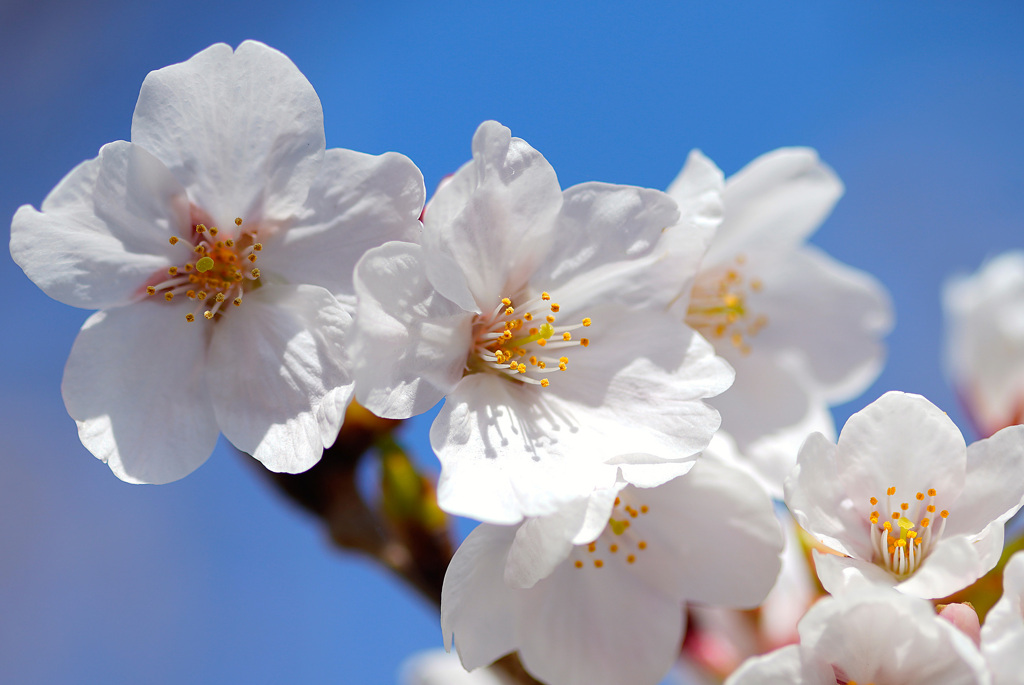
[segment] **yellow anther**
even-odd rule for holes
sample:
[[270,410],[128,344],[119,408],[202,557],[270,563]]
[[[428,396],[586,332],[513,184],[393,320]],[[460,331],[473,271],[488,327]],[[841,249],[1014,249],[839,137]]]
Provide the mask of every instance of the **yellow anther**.
[[618,497],[616,497],[614,501],[614,506],[618,507],[621,503],[621,499]]
[[760,292],[763,288],[763,282],[759,279],[755,279],[750,282],[751,288],[755,292]]
[[188,313],[185,318],[187,322],[194,322],[195,318],[193,314],[192,313]]
[[212,227],[208,230],[210,230],[210,233],[212,236],[216,236],[218,232],[218,230],[216,227]]
[[920,521],[921,528],[927,528],[930,524],[930,519],[926,517]]
[[733,333],[731,337],[731,342],[734,347],[741,347],[743,344],[743,337],[741,333]]
[[204,317],[209,320],[213,318],[214,314],[213,316],[213,312],[208,310],[204,312]]
[[166,292],[164,296],[165,296],[165,300],[169,302],[173,300],[174,294],[173,292]]
[[579,344],[584,347],[588,347],[590,342],[588,338],[582,338],[579,340]]
[[524,374],[526,370],[526,368],[525,364],[519,363],[517,367],[517,369],[520,374]]
[[907,537],[911,539],[913,539],[917,537],[917,533],[915,531],[909,530],[907,532]]
[[207,230],[204,224],[199,224],[195,226],[195,229],[196,233],[202,234],[203,233]]
[[512,315],[514,312],[514,308],[510,306],[505,309],[505,315],[508,316]]
[[233,301],[234,306],[240,306],[242,303],[242,298],[240,297],[236,297]]
[[562,336],[563,341],[571,341],[571,333],[569,332],[564,332]]
[[936,496],[937,492],[935,489],[929,489],[928,491],[928,495],[932,497]]
[[895,546],[900,547],[905,547],[907,543],[906,544],[906,540],[901,538],[901,539],[896,540],[895,545]]
[[887,531],[891,531],[892,527],[892,525],[890,521],[885,521],[883,524],[883,528]]
[[900,512],[896,511],[892,512],[892,518],[895,520],[899,519],[901,516]]
[[887,491],[887,496],[891,496],[895,494],[896,488],[894,487],[890,487]]
[[559,363],[559,370],[564,371],[567,369],[567,364],[563,363]]
[[176,245],[179,241],[179,240],[180,239],[175,236],[171,236],[169,239],[169,243],[172,245]]
[[527,321],[532,321],[533,319],[533,314],[529,312],[527,312],[524,316],[523,318]]
[[645,550],[647,546],[647,542],[640,540],[637,544],[638,549],[641,550]]
[[950,513],[946,510],[942,510],[939,515],[940,515],[940,517],[944,519],[948,517]]
[[555,322],[556,319],[557,318],[551,315],[547,315],[546,317],[546,321],[550,324]]
[[600,568],[603,567],[603,561],[600,559],[595,559],[593,563],[596,568]]
[[642,505],[640,508],[640,513],[644,514],[648,513],[649,509],[650,508],[646,505]]
[[582,568],[584,565],[582,561],[580,560],[576,560],[574,564],[575,568]]
[[611,544],[609,548],[610,553],[617,553],[619,547],[615,544]]
[[591,554],[592,553],[596,551],[596,544],[592,542],[588,544],[588,550]]
[[878,505],[877,504],[878,502],[877,498],[873,497],[871,497],[869,501],[872,506]]
[[235,243],[233,239],[229,238],[225,240],[225,245],[228,247],[233,247]]
[[924,493],[918,492],[915,497],[918,501],[922,501],[923,500],[925,496]]
[[550,384],[549,380],[545,378],[546,379],[541,379],[540,383],[541,387],[548,387]]
[[257,257],[255,254],[251,254],[247,256],[248,261],[252,262],[250,263],[254,263],[257,261]]
[[156,288],[153,286],[147,286],[146,290],[148,295],[152,295],[156,293]]
[[626,559],[627,563],[632,564],[635,562],[635,556],[631,554],[629,555],[628,555]]
[[901,503],[900,507],[903,511],[907,511],[909,508],[909,504],[905,502],[903,503]]
[[545,301],[549,301],[550,297],[549,293],[545,292],[542,292],[541,297],[541,299]]
[[584,327],[588,327],[592,324],[592,320],[589,318],[583,318],[582,320],[582,324]]
[[509,369],[514,371],[518,370],[518,364],[517,362],[513,360],[508,365]]
[[243,221],[240,217],[236,217],[234,221],[236,225],[237,226],[241,226],[243,222]]
[[226,299],[224,293],[220,292],[216,294],[215,300],[218,302],[222,302]]
[[560,309],[560,305],[556,303],[552,303],[550,306],[550,310],[554,313],[558,313]]
[[253,268],[250,273],[252,277],[256,279],[260,278],[260,272],[258,268]]

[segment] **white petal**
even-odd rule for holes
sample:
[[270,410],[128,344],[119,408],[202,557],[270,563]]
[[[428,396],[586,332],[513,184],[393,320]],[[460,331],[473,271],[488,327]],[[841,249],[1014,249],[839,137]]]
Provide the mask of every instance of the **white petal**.
[[451,650],[453,639],[464,666],[468,669],[484,666],[517,648],[515,616],[526,592],[510,588],[503,581],[503,570],[509,547],[515,534],[515,528],[482,524],[472,531],[453,556],[444,578],[441,600],[441,625],[445,648]]
[[967,587],[987,572],[992,567],[984,568],[979,552],[984,551],[984,546],[980,549],[964,536],[951,537],[947,535],[935,545],[916,572],[903,582],[896,586],[901,592],[926,599],[933,599],[945,597]]
[[18,209],[11,226],[11,254],[32,280],[51,297],[69,305],[87,308],[103,308],[122,305],[144,296],[144,287],[149,279],[171,265],[175,250],[167,240],[173,235],[185,236],[190,232],[188,202],[183,189],[158,160],[137,145],[120,141],[103,146],[98,157],[76,166],[49,194],[38,211],[27,205]]
[[681,605],[632,576],[625,564],[610,563],[601,568],[577,568],[566,562],[550,576],[537,584],[522,600],[517,634],[521,659],[527,670],[541,681],[566,685],[618,685],[622,683],[654,683],[664,676],[678,656],[683,631],[684,615]]
[[[351,397],[352,385],[345,364],[345,335],[352,319],[326,290],[313,286],[268,285],[246,294],[241,307],[230,309],[216,325],[209,352],[208,383],[220,429],[235,446],[257,458],[272,471],[294,473],[307,470],[321,458],[326,436],[340,428],[340,423],[331,427],[321,425],[324,411],[337,418],[338,390],[346,401]],[[324,397],[329,397],[330,406],[323,410]]]
[[608,265],[639,258],[651,252],[663,231],[677,223],[679,215],[675,202],[667,195],[655,190],[590,182],[571,187],[563,192],[563,202],[551,243],[544,260],[530,280],[543,284],[546,289],[555,290],[562,284],[582,274],[593,280],[590,272]]
[[966,447],[961,433],[945,413],[921,396],[897,392],[889,392],[849,418],[840,435],[836,456],[838,473],[846,493],[866,516],[870,511],[869,499],[874,496],[880,499],[888,487],[896,487],[895,502],[911,502],[916,493],[932,488],[938,491],[937,506],[941,509],[956,501],[963,487],[966,469]]
[[99,312],[87,319],[74,344],[65,368],[62,392],[68,412],[78,423],[80,440],[95,456],[108,464],[117,477],[132,483],[165,483],[185,477],[207,460],[216,443],[218,431],[206,385],[205,331],[201,324],[186,322],[183,308],[160,301],[151,301]]
[[529,588],[548,575],[567,558],[574,546],[573,541],[583,525],[588,510],[589,498],[583,498],[566,503],[550,516],[529,518],[518,527],[514,541],[509,551],[504,573],[505,583],[518,588]]
[[470,347],[472,315],[439,294],[426,278],[422,250],[418,245],[394,242],[369,251],[357,266],[355,280],[358,303],[355,340],[353,346],[357,393],[360,403],[378,415],[389,418],[404,418],[424,412],[441,400],[462,377]]
[[317,285],[325,288],[340,299],[351,301],[354,296],[352,278],[356,263],[366,251],[392,240],[419,242],[421,224],[418,220],[423,207],[425,193],[421,173],[406,156],[391,152],[376,156],[340,149],[331,149],[326,152],[320,172],[305,203],[309,212],[290,226],[283,236],[260,255],[261,270],[281,276],[289,282]]
[[799,645],[790,645],[764,655],[748,659],[725,681],[725,685],[779,685],[784,683],[788,685],[835,685],[836,681],[834,670],[828,664],[809,655],[802,659]]
[[801,527],[825,545],[840,553],[869,560],[872,554],[869,538],[865,529],[866,518],[860,515],[844,491],[837,475],[836,446],[819,433],[814,433],[807,438],[799,453],[797,464],[784,484],[785,503]]
[[629,497],[648,506],[650,511],[634,521],[636,534],[643,535],[647,545],[634,566],[635,572],[673,597],[707,604],[749,609],[762,602],[774,584],[781,566],[781,555],[784,539],[770,499],[750,476],[706,454],[688,474],[655,488],[626,490]]
[[767,324],[749,344],[772,355],[787,355],[799,360],[799,368],[807,373],[815,388],[831,403],[846,401],[860,394],[877,376],[884,361],[884,347],[880,339],[893,327],[892,305],[886,290],[871,275],[841,263],[814,247],[804,246],[774,259],[750,260],[751,274],[756,273],[763,286],[756,299],[756,311],[767,318]]
[[870,561],[814,551],[813,556],[816,574],[822,585],[830,594],[837,596],[862,591],[873,586],[892,588],[898,584],[898,579],[886,570]]
[[494,668],[482,668],[469,672],[461,664],[457,656],[439,649],[417,653],[405,660],[399,670],[399,681],[401,685],[515,685],[505,674]]
[[504,297],[513,297],[536,269],[552,239],[555,220],[562,203],[562,195],[555,172],[542,155],[497,122],[482,123],[473,138],[473,160],[465,165],[437,191],[424,216],[423,244],[429,255],[428,276],[437,289],[448,298],[469,309],[461,279],[453,279],[450,266],[455,262],[480,309],[490,310]]
[[808,148],[780,148],[756,159],[726,181],[724,195],[725,217],[708,252],[707,263],[714,264],[730,261],[737,254],[786,249],[801,242],[816,229],[827,216],[843,192],[843,185],[833,171],[819,159],[815,151]]
[[1024,673],[1024,608],[1022,608],[1022,595],[1024,595],[1024,552],[1017,552],[1008,561],[1003,572],[1003,595],[987,615],[981,630],[982,649],[993,675],[993,685],[1018,685],[1021,673]]
[[1024,426],[1011,426],[986,439],[974,443],[967,448],[967,473],[963,491],[951,509],[945,531],[947,535],[965,534],[974,536],[998,518],[1007,519],[1020,508],[1024,499]]
[[191,199],[221,227],[226,227],[238,216],[251,223],[288,218],[299,209],[317,175],[325,150],[322,108],[313,87],[285,55],[256,41],[245,41],[234,51],[225,44],[215,44],[184,62],[149,73],[143,84],[132,121],[132,140],[157,156],[185,186]]

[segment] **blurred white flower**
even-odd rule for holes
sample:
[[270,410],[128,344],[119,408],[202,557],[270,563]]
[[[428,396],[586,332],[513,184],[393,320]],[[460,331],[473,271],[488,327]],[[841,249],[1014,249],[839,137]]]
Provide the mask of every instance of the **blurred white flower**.
[[952,381],[978,432],[986,437],[1007,426],[1024,422],[1024,252],[1010,252],[1001,255],[984,265],[976,274],[952,279],[945,287],[943,301],[947,329],[946,350],[946,366]]
[[827,591],[836,595],[866,582],[892,586],[903,592],[925,598],[944,597],[971,584],[996,565],[1003,545],[1003,523],[1020,508],[1024,494],[1024,427],[1011,427],[967,447],[961,434],[947,415],[921,396],[891,391],[848,419],[836,445],[820,434],[811,435],[800,451],[796,468],[786,482],[786,503],[801,527],[836,554],[814,553],[818,576]]
[[560,685],[591,685],[658,682],[677,659],[684,630],[685,602],[751,608],[764,598],[778,574],[783,538],[769,499],[749,475],[707,455],[689,473],[656,488],[645,489],[629,486],[597,494],[544,519],[530,519],[516,527],[483,524],[473,531],[454,556],[443,583],[441,619],[446,648],[454,642],[464,665],[473,670],[517,649],[525,668],[538,679]]
[[[891,304],[883,287],[872,276],[838,262],[805,241],[827,216],[844,190],[839,178],[808,148],[781,148],[756,159],[724,183],[724,219],[714,236],[688,297],[681,298],[675,307],[689,324],[704,335],[736,370],[736,383],[712,403],[722,412],[723,428],[734,436],[742,453],[752,460],[777,497],[805,437],[815,431],[833,437],[835,429],[827,406],[858,396],[878,375],[885,355],[881,339],[892,326]],[[693,195],[689,163],[667,192],[681,202]],[[689,262],[689,254],[682,251],[682,261]]]
[[1002,581],[1004,594],[987,615],[981,630],[981,648],[992,673],[994,685],[1019,685],[1024,671],[1024,552],[1017,552],[1010,559],[1004,568]]
[[70,172],[44,200],[41,211],[23,205],[12,220],[11,254],[28,276],[50,296],[72,306],[100,309],[84,325],[70,353],[61,390],[84,445],[125,481],[159,483],[180,479],[204,463],[220,433],[275,471],[297,472],[310,468],[335,438],[353,387],[343,360],[354,295],[350,281],[355,262],[367,248],[390,239],[415,236],[424,193],[421,174],[407,158],[393,153],[375,157],[344,150],[325,150],[322,109],[313,87],[286,56],[258,42],[246,41],[236,50],[218,43],[182,63],[150,73],[143,84],[132,122],[132,142],[116,141]]
[[856,685],[882,684],[919,685],[986,685],[990,682],[983,658],[971,640],[948,622],[938,617],[929,602],[882,588],[866,588],[844,596],[824,598],[812,607],[799,624],[800,643],[747,661],[726,681],[726,685]]
[[650,288],[637,276],[655,257],[662,230],[680,220],[676,204],[664,192],[588,182],[562,192],[553,169],[539,153],[497,122],[484,122],[473,137],[473,158],[440,187],[424,213],[423,245],[394,242],[368,252],[357,268],[357,394],[361,403],[380,416],[400,418],[423,412],[445,397],[445,403],[431,429],[431,444],[443,464],[437,492],[442,509],[488,522],[509,524],[555,512],[561,503],[613,485],[620,473],[629,483],[651,487],[686,472],[719,425],[718,413],[701,401],[722,392],[732,381],[732,371],[702,338],[664,311],[664,293],[654,307]]

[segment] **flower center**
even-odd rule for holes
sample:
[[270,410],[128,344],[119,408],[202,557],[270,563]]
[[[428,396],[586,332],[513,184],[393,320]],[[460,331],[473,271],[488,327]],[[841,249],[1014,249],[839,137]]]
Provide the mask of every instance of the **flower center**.
[[700,275],[694,285],[687,314],[685,318],[686,323],[710,340],[728,339],[741,354],[750,354],[749,340],[758,334],[768,323],[767,317],[762,315],[753,316],[748,305],[748,297],[751,292],[760,292],[764,284],[758,279],[745,280],[741,272],[746,260],[743,255],[737,255],[734,267],[712,269]]
[[[876,563],[895,575],[906,576],[914,572],[931,551],[937,541],[941,538],[949,512],[943,509],[936,514],[936,489],[928,489],[926,494],[918,491],[911,502],[904,501],[894,506],[896,487],[889,487],[886,492],[884,514],[876,509],[869,515],[872,544]],[[878,507],[879,500],[873,496],[869,501],[872,507]],[[936,515],[940,518],[937,527],[931,523]]]
[[[243,230],[236,237],[218,239],[219,229],[199,223],[193,227],[193,234],[186,240],[173,235],[169,240],[171,245],[182,246],[182,250],[188,250],[188,255],[180,266],[172,266],[152,280],[159,281],[146,287],[147,296],[162,293],[165,300],[170,303],[178,296],[183,296],[196,305],[194,311],[187,313],[185,319],[192,323],[200,311],[206,320],[215,320],[223,315],[222,306],[229,301],[235,306],[241,306],[244,292],[260,286],[260,271],[254,265],[263,246],[256,239],[256,232]],[[243,222],[241,218],[235,218],[236,227],[240,228]]]
[[521,382],[547,387],[550,383],[547,373],[567,370],[569,359],[563,352],[570,347],[589,346],[589,338],[574,338],[572,332],[591,325],[590,318],[583,318],[579,324],[557,326],[556,322],[560,307],[546,291],[539,296],[516,306],[510,297],[503,298],[490,315],[477,315],[473,325],[474,342],[466,366],[466,374],[487,370],[500,373]]
[[591,566],[598,569],[615,560],[631,565],[637,561],[638,555],[648,549],[648,544],[636,531],[631,529],[632,520],[649,513],[649,508],[645,503],[633,507],[633,503],[624,501],[625,494],[615,499],[615,505],[607,526],[596,540],[586,545],[580,545],[574,548],[572,554],[574,567],[578,569]]

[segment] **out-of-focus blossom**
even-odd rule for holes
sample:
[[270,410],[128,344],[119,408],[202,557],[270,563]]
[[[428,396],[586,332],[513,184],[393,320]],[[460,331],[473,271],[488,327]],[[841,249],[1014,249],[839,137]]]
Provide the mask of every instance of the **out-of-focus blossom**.
[[1024,427],[1011,427],[967,447],[961,434],[946,414],[921,396],[890,391],[848,420],[836,445],[820,434],[810,436],[800,452],[797,465],[786,483],[786,502],[800,526],[836,554],[814,552],[816,570],[824,588],[835,595],[865,583],[892,586],[903,592],[925,598],[944,597],[969,585],[995,566],[1002,551],[1004,521],[1020,508],[1024,494]]
[[[801,444],[812,431],[834,436],[834,427],[827,406],[858,396],[877,376],[885,354],[881,339],[892,326],[891,304],[883,287],[870,275],[845,265],[805,242],[827,216],[844,190],[839,178],[808,148],[782,148],[759,157],[726,181],[723,198],[725,216],[712,241],[695,280],[689,300],[675,305],[688,324],[703,334],[736,370],[736,384],[712,403],[722,412],[723,426],[735,438],[742,453],[752,460],[777,497]],[[686,169],[667,190],[677,201],[694,195]]]
[[883,588],[867,587],[855,593],[823,599],[810,609],[799,625],[800,642],[746,662],[726,681],[726,685],[861,685],[898,683],[902,685],[986,685],[990,682],[984,660],[972,641],[949,622],[938,617],[929,602]]
[[1024,677],[1024,552],[1017,552],[1010,559],[1004,568],[1003,577],[1003,595],[993,608],[988,612],[984,625],[981,630],[982,650],[992,673],[994,685],[1018,685]]
[[1004,427],[1024,422],[1024,252],[1009,252],[990,261],[974,275],[955,278],[946,285],[943,300],[947,331],[946,356],[947,371],[978,432],[983,436],[989,436]]
[[707,455],[686,475],[650,490],[628,486],[601,493],[543,519],[529,519],[517,527],[481,524],[455,554],[446,576],[442,596],[442,626],[446,647],[454,643],[466,668],[478,668],[516,649],[526,669],[540,680],[561,685],[591,685],[658,682],[677,658],[684,629],[684,603],[691,600],[713,605],[751,607],[762,601],[778,573],[783,540],[770,500],[749,475]]
[[44,200],[40,211],[23,205],[12,220],[11,254],[28,276],[50,296],[69,305],[101,310],[87,320],[73,346],[63,377],[63,397],[84,445],[125,481],[159,483],[180,479],[205,462],[220,433],[275,471],[307,470],[335,438],[353,387],[344,358],[353,302],[352,270],[365,249],[388,240],[416,236],[424,193],[421,174],[407,158],[391,153],[376,157],[339,149],[325,151],[322,109],[313,87],[286,56],[258,42],[246,41],[236,50],[218,43],[182,63],[150,73],[143,84],[132,122],[132,142],[114,141],[71,171]]
[[463,667],[457,656],[439,649],[418,653],[409,658],[402,664],[399,678],[401,685],[515,685],[511,679],[494,668],[482,668],[469,672]]
[[561,503],[612,487],[619,475],[635,485],[655,486],[687,471],[719,425],[718,413],[702,401],[729,386],[733,373],[705,340],[664,311],[665,296],[653,307],[650,288],[638,275],[654,256],[662,230],[679,222],[677,206],[664,192],[588,182],[562,191],[553,169],[540,154],[497,122],[484,122],[473,137],[473,158],[439,189],[424,213],[423,245],[393,242],[369,252],[357,267],[356,286],[358,295],[357,392],[360,402],[379,415],[402,419],[446,400],[430,431],[431,444],[443,464],[437,492],[442,509],[488,522],[508,524],[553,513]]

